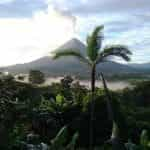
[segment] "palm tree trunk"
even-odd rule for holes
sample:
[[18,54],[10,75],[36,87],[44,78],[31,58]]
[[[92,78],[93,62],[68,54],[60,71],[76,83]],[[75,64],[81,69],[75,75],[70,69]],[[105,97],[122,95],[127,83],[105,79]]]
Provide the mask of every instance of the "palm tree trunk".
[[93,65],[91,71],[91,87],[92,95],[94,93],[95,89],[95,79],[96,67],[97,66]]
[[114,119],[114,114],[112,106],[112,103],[111,96],[108,89],[105,79],[103,73],[101,73],[101,76],[104,89],[105,93],[107,97],[107,105],[108,113],[110,121],[113,121]]
[[119,131],[120,131],[118,127],[118,125],[115,121],[114,117],[114,113],[112,103],[112,99],[109,91],[107,87],[107,86],[103,73],[101,73],[101,76],[104,88],[105,93],[107,97],[107,102],[108,112],[109,118],[113,123],[112,133],[110,141],[112,145],[112,150],[126,150],[124,143],[121,141]]
[[91,112],[90,117],[90,126],[89,141],[89,150],[93,150],[93,137],[94,137],[93,133],[93,129],[94,117],[94,111],[95,105],[94,101],[95,103],[94,99],[95,85],[95,78],[96,68],[95,63],[92,67],[91,72],[91,107],[90,114]]

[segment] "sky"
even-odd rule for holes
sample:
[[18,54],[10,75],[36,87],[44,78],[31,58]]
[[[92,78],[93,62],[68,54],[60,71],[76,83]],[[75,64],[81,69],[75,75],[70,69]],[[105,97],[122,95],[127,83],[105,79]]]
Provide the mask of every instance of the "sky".
[[92,31],[95,26],[100,25],[104,25],[104,37],[103,46],[110,44],[122,44],[127,45],[133,54],[131,63],[143,63],[150,62],[150,2],[149,0],[128,0],[124,1],[120,0],[55,0],[0,0],[0,66],[4,66],[28,62],[49,54],[50,52],[58,47],[70,39],[76,37],[85,43],[86,36]]

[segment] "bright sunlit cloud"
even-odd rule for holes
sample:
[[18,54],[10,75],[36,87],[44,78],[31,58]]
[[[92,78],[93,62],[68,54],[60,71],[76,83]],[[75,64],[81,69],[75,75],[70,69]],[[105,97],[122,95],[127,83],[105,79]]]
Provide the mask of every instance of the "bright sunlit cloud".
[[47,11],[40,11],[34,14],[32,18],[0,18],[0,40],[1,42],[0,47],[0,51],[2,55],[0,59],[0,66],[9,65],[17,63],[19,63],[31,61],[47,54],[68,40],[73,37],[74,33],[75,18],[72,16],[68,14],[64,14],[56,10],[49,6]]
[[132,63],[142,63],[150,61],[150,53],[149,49],[150,45],[150,25],[149,21],[150,17],[150,9],[149,11],[150,1],[148,0],[133,0],[135,1],[128,0],[124,1],[116,0],[106,0],[104,1],[98,0],[31,0],[0,0],[0,54],[0,66],[12,65],[12,64],[28,62],[48,54],[48,53],[67,41],[73,37],[78,37],[84,44],[86,39],[87,34],[91,32],[95,26],[103,24],[105,26],[104,31],[105,41],[104,39],[104,44],[124,44],[128,46],[133,53],[132,58]]

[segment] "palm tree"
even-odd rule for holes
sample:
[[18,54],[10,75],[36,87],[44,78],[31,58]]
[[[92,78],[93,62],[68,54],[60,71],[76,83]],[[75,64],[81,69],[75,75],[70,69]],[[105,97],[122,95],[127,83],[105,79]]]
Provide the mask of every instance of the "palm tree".
[[[89,66],[90,66],[91,72],[91,92],[92,98],[91,98],[93,102],[91,104],[91,122],[92,122],[94,118],[94,113],[93,115],[94,109],[94,100],[95,84],[96,78],[95,80],[96,72],[96,66],[100,63],[108,60],[107,58],[110,56],[116,56],[120,57],[126,61],[129,61],[131,53],[127,46],[119,45],[111,45],[107,46],[102,49],[102,41],[104,38],[103,34],[103,30],[104,26],[102,24],[101,26],[97,26],[93,31],[87,38],[86,43],[87,43],[86,50],[86,56],[85,56],[75,49],[68,49],[61,51],[55,52],[53,58],[56,59],[61,58],[59,57],[73,56],[77,58],[82,62],[83,62]],[[90,135],[91,139],[90,140],[90,150],[92,150],[93,138],[93,130],[91,127]]]

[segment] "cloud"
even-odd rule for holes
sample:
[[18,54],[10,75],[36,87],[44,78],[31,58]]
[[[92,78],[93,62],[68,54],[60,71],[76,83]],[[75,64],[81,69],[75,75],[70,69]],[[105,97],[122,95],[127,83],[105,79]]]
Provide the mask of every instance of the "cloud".
[[1,0],[0,3],[1,4],[5,4],[13,2],[15,0]]
[[127,11],[132,11],[145,9],[149,10],[150,1],[148,0],[133,0],[135,1],[127,0],[123,1],[119,0],[104,0],[106,1],[98,0],[70,0],[72,1],[64,0],[50,0],[53,5],[54,5],[60,9],[66,9],[74,13],[81,14],[86,14],[84,15],[95,13],[105,12],[106,13],[110,12]]
[[108,44],[123,44],[128,46],[133,53],[132,60],[132,62],[136,63],[140,63],[149,62],[150,58],[150,51],[147,49],[150,49],[150,40],[149,42],[150,36],[150,25],[149,21],[150,17],[148,12],[143,10],[144,11],[139,12],[129,13],[128,12],[124,13],[125,12],[119,13],[111,13],[106,13],[90,15],[85,17],[84,15],[79,15],[77,18],[77,22],[76,31],[77,29],[78,33],[76,36],[80,38],[83,41],[85,41],[85,38],[89,32],[91,32],[95,26],[102,24],[104,24],[104,34],[105,40],[104,38],[103,46],[107,45]]
[[52,50],[56,48],[60,45],[68,40],[73,37],[74,31],[74,27],[76,19],[70,14],[66,12],[58,12],[60,11],[53,9],[50,5],[47,10],[48,11],[40,11],[33,14],[33,17],[29,18],[0,18],[0,42],[1,40],[0,49],[1,54],[0,61],[0,66],[3,65],[10,65],[15,63],[19,63],[26,62],[36,59],[47,54]]
[[32,15],[36,12],[40,11],[41,10],[46,10],[48,6],[45,0],[0,0],[0,17],[32,17]]
[[[135,1],[128,0],[124,1],[118,0],[104,0],[106,1],[98,0],[38,0],[0,0],[0,40],[4,42],[0,45],[0,51],[4,50],[5,58],[0,59],[0,65],[3,64],[3,65],[12,64],[9,62],[26,62],[41,56],[48,52],[51,49],[53,49],[73,36],[75,31],[75,36],[85,42],[86,37],[88,33],[92,31],[95,26],[102,24],[105,26],[104,32],[105,38],[104,44],[112,44],[112,43],[128,45],[133,52],[133,62],[145,62],[150,60],[150,56],[148,51],[150,43],[149,41],[150,37],[150,25],[149,21],[150,17],[150,10],[149,12],[150,0],[133,0]],[[10,61],[6,64],[6,58]]]
[[128,46],[130,46],[129,47],[133,53],[132,60],[132,62],[139,63],[149,62],[150,60],[150,41],[149,43],[150,35],[150,22],[149,24],[150,16],[150,10],[149,12],[150,1],[148,0],[133,0],[135,1],[127,0],[123,1],[119,0],[104,0],[106,1],[98,0],[75,0],[71,1],[63,0],[51,0],[51,1],[55,7],[60,10],[66,10],[72,13],[77,16],[77,24],[76,29],[77,33],[76,37],[80,38],[81,40],[85,42],[85,39],[88,33],[92,31],[94,27],[98,25],[103,24],[105,25],[104,33],[105,37],[104,44],[102,45],[113,44],[124,44]]
[[119,12],[125,12],[129,11],[133,12],[136,10],[138,10],[139,11],[144,9],[149,10],[150,2],[149,0],[133,0],[135,1],[128,0],[124,1],[118,0],[104,0],[106,1],[98,0],[69,0],[71,1],[65,0],[0,0],[0,16],[3,17],[11,16],[14,17],[23,17],[21,16],[27,17],[32,16],[35,11],[44,10],[46,10],[48,6],[49,5],[50,5],[59,10],[63,11],[67,11],[72,13],[76,15],[76,14],[83,15],[90,15],[100,13]]

